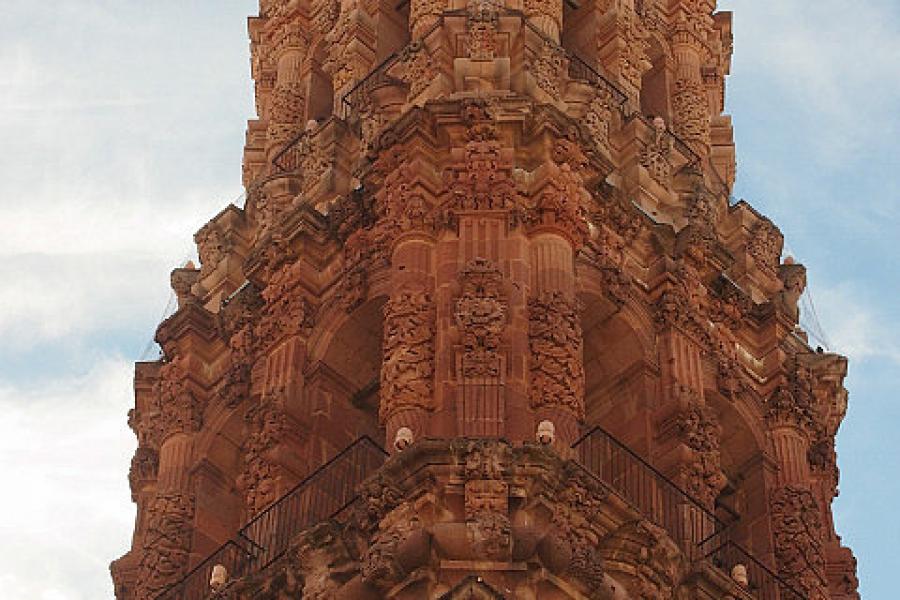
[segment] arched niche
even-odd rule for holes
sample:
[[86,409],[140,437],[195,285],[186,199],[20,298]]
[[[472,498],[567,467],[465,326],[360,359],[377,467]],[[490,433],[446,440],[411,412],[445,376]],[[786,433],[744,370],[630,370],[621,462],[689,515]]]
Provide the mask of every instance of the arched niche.
[[769,526],[767,516],[766,470],[768,463],[765,457],[766,437],[761,418],[742,397],[733,399],[724,396],[716,390],[707,389],[704,393],[707,405],[713,409],[721,427],[720,448],[720,466],[728,482],[716,500],[717,514],[727,523],[733,523],[733,539],[755,553],[763,554],[769,550]]
[[383,312],[386,297],[380,296],[370,299],[348,314],[338,305],[327,311],[311,341],[308,367],[305,379],[307,401],[317,420],[316,433],[340,449],[361,435],[368,435],[378,441],[384,437],[378,421],[379,385],[382,360]]
[[584,308],[582,313],[583,355],[585,374],[586,427],[599,425],[640,453],[645,453],[650,449],[646,433],[657,387],[658,369],[655,362],[654,335],[651,322],[637,307],[627,305],[620,308],[602,295],[586,293],[579,296]]
[[652,67],[644,73],[642,77],[640,99],[641,112],[645,115],[662,117],[668,123],[671,117],[669,80],[667,61],[667,50],[665,42],[654,34],[650,37],[647,55]]

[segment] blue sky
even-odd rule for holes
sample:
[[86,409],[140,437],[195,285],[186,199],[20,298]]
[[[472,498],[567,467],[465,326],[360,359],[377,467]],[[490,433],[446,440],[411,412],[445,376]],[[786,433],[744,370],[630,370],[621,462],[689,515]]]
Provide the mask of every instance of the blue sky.
[[[106,565],[127,548],[134,515],[125,478],[135,442],[124,421],[131,400],[131,364],[145,348],[169,298],[168,271],[192,255],[192,233],[240,192],[240,156],[245,122],[252,110],[245,19],[256,7],[251,0],[60,0],[5,5],[0,33],[0,241],[0,478],[14,482],[0,497],[0,593],[9,600],[93,600],[112,596]],[[859,557],[863,598],[891,598],[900,559],[892,547],[900,535],[893,499],[900,497],[900,448],[894,432],[900,413],[894,398],[900,365],[900,268],[896,243],[900,227],[900,77],[900,6],[889,0],[858,0],[849,11],[846,1],[731,0],[720,5],[735,12],[736,47],[728,103],[737,131],[739,172],[735,193],[772,218],[785,233],[790,252],[808,267],[811,295],[831,349],[850,355],[850,411],[838,439],[841,494],[834,507],[840,532]]]

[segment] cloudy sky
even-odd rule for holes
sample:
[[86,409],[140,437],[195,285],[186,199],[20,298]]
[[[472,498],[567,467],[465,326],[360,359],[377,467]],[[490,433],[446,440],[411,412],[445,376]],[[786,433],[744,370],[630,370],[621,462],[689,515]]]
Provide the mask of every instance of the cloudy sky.
[[[127,548],[134,515],[125,474],[135,442],[124,421],[131,400],[132,363],[143,355],[169,299],[168,271],[192,256],[191,234],[240,192],[240,160],[244,123],[252,112],[245,19],[255,8],[253,0],[61,0],[14,3],[6,0],[0,25],[0,300],[0,476],[0,596],[12,600],[94,600],[111,596],[107,564]],[[811,299],[829,347],[850,356],[850,411],[839,438],[841,494],[835,505],[839,530],[859,556],[863,598],[892,598],[900,557],[893,547],[900,538],[896,499],[900,494],[897,391],[900,367],[900,268],[896,243],[900,225],[900,77],[900,6],[893,0],[845,0],[723,0],[721,7],[735,11],[736,50],[728,104],[737,129],[739,176],[736,192],[774,220],[786,235],[790,252],[809,267]]]

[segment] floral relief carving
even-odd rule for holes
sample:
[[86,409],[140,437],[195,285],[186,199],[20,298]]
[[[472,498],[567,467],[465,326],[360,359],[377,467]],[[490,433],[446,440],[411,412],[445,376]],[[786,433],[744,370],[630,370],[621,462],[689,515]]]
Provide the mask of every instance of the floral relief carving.
[[423,92],[431,83],[437,73],[436,67],[429,51],[421,41],[414,41],[404,48],[400,60],[403,70],[401,78],[409,87],[409,98],[413,99]]
[[562,75],[564,74],[567,60],[563,49],[548,40],[543,40],[536,56],[526,64],[526,69],[530,72],[538,87],[555,100],[560,100],[562,89]]
[[508,303],[502,290],[503,275],[499,268],[487,259],[475,258],[460,272],[461,293],[455,304],[454,313],[457,326],[462,334],[463,351],[461,368],[463,377],[498,377],[501,373],[501,346],[502,335],[507,319]]
[[805,366],[797,363],[796,358],[791,358],[787,367],[787,372],[782,382],[768,398],[765,406],[767,420],[772,427],[785,426],[794,427],[811,434],[815,433],[820,427],[812,386],[811,374]]
[[192,433],[198,430],[202,422],[203,405],[190,390],[186,365],[186,359],[177,354],[161,367],[159,377],[155,385],[155,389],[163,434],[163,438],[176,433]]
[[489,60],[494,58],[499,49],[498,33],[500,6],[499,0],[470,0],[467,4],[467,29],[466,44],[468,57],[475,60]]
[[803,597],[812,600],[824,600],[828,598],[825,581],[825,562],[823,545],[824,533],[820,508],[812,492],[804,486],[788,485],[777,490],[771,500],[771,512],[776,561],[779,568],[779,574],[796,589],[803,593]]
[[783,237],[776,227],[767,219],[762,219],[752,228],[747,244],[747,254],[754,259],[755,266],[763,272],[772,276],[776,276],[783,246]]
[[464,162],[445,171],[445,177],[449,194],[449,206],[458,211],[481,210],[493,210],[513,208],[517,203],[517,192],[510,176],[512,166],[503,158],[499,137],[499,133],[493,123],[481,120],[470,124],[467,131],[467,140],[464,150]]
[[287,419],[283,409],[283,402],[280,396],[275,394],[267,394],[256,404],[249,409],[245,417],[249,434],[244,444],[244,466],[241,474],[238,478],[237,485],[244,495],[245,507],[249,516],[254,516],[277,499],[279,468],[270,458],[271,452],[280,442],[287,423]]
[[274,147],[282,147],[303,131],[304,126],[303,117],[305,106],[305,90],[302,82],[295,81],[277,83],[271,95],[271,104],[269,121],[267,133],[270,144]]
[[654,123],[651,140],[642,149],[639,161],[642,166],[646,168],[649,174],[656,182],[665,187],[670,187],[673,169],[672,160],[672,140],[666,128],[665,122],[658,118]]
[[584,125],[587,130],[596,150],[602,154],[608,155],[610,151],[610,133],[614,112],[614,108],[610,92],[604,88],[598,88],[589,105],[583,119]]
[[381,373],[381,403],[379,412],[382,423],[396,411],[410,408],[431,408],[434,384],[434,341],[436,333],[436,309],[430,294],[422,288],[399,292],[387,302],[384,308],[384,324],[383,361]]
[[145,517],[146,527],[144,533],[135,598],[154,598],[172,584],[178,581],[187,568],[191,548],[192,528],[194,513],[194,496],[180,492],[171,491],[159,493],[149,504]]
[[415,34],[423,32],[437,22],[438,18],[447,7],[447,0],[411,0],[409,20],[414,37],[419,37]]
[[576,303],[559,292],[546,292],[530,299],[528,304],[529,312],[530,384],[530,401],[533,408],[556,407],[566,408],[580,418],[584,416],[584,371],[582,355],[582,332]]
[[340,4],[339,0],[318,0],[313,3],[313,12],[312,23],[316,32],[323,35],[328,33],[336,25],[340,12]]
[[366,300],[368,293],[368,269],[372,253],[372,249],[369,244],[369,235],[365,230],[361,229],[352,233],[348,238],[344,246],[344,267],[339,285],[337,296],[339,302],[347,312],[351,312]]
[[139,491],[142,483],[148,481],[155,480],[157,476],[159,463],[159,458],[157,450],[144,446],[139,446],[136,450],[132,458],[128,476],[132,497],[134,498]]
[[534,208],[535,217],[532,221],[544,225],[551,225],[561,228],[578,248],[589,238],[589,231],[586,206],[591,203],[591,197],[584,187],[582,178],[579,171],[587,161],[577,144],[568,140],[558,140],[554,148],[554,159],[556,164],[550,166],[550,175],[548,183],[536,200]]
[[686,491],[706,506],[712,507],[716,498],[727,482],[720,466],[720,449],[721,429],[717,417],[710,407],[694,405],[681,412],[676,418],[675,424],[678,438],[695,453],[690,462],[682,468],[681,479]]
[[708,145],[710,141],[710,121],[708,103],[705,90],[701,82],[693,79],[680,78],[676,80],[673,101],[673,127],[676,134],[686,141],[702,143]]

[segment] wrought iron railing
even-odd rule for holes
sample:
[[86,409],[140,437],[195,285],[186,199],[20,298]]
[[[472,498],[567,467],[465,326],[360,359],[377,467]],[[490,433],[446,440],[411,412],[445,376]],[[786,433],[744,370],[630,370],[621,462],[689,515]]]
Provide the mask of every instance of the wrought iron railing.
[[216,564],[224,566],[232,580],[261,571],[284,554],[297,534],[340,513],[355,500],[358,486],[384,464],[387,455],[381,447],[367,436],[363,436],[307,476],[294,487],[239,530],[238,534],[188,573],[178,582],[157,596],[157,600],[204,600],[210,596],[210,580]]
[[746,571],[746,584],[745,588],[756,600],[804,600],[803,595],[798,592],[763,563],[735,542],[728,540],[722,541],[721,537],[727,537],[727,531],[721,536],[716,536],[703,544],[704,548],[710,548],[704,557],[715,566],[727,574],[732,575],[733,571],[738,565],[742,565]]
[[704,541],[725,529],[725,523],[630,449],[600,427],[595,427],[572,444],[582,465],[626,499],[645,516],[665,530],[692,559],[698,557],[699,548]]
[[733,529],[642,458],[598,425],[585,434],[572,445],[582,466],[590,473],[609,486],[648,518],[667,532],[691,560],[707,560],[730,576],[734,567],[740,564],[746,568],[748,582],[747,589],[756,600],[803,600],[803,596],[763,563],[731,539]]

